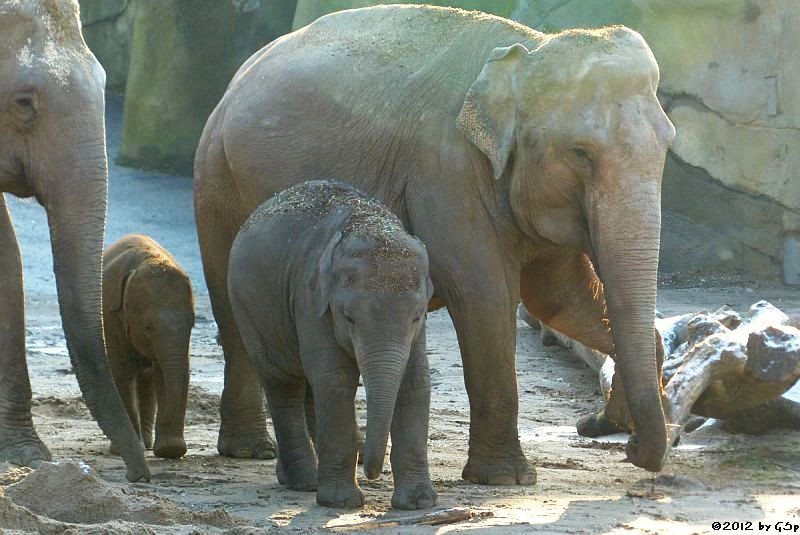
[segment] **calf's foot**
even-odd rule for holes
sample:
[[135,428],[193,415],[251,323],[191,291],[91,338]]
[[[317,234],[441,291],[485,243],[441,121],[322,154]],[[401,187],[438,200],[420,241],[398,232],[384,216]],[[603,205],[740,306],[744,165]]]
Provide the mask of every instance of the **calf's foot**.
[[279,483],[287,487],[288,489],[305,492],[317,491],[317,473],[315,464],[311,462],[305,462],[297,461],[293,463],[285,469],[279,457],[276,466],[276,475]]
[[237,458],[272,459],[276,458],[276,448],[274,443],[265,429],[256,431],[252,433],[234,433],[229,431],[223,426],[220,430],[217,447],[220,455],[228,457]]
[[436,503],[438,495],[429,481],[419,482],[419,483],[399,485],[395,487],[392,499],[392,507],[397,509],[410,510],[422,509],[433,507]]
[[491,485],[534,485],[536,481],[536,471],[523,454],[519,442],[514,444],[496,448],[490,453],[480,453],[470,452],[468,461],[462,472],[462,478],[473,483]]
[[318,504],[325,507],[342,508],[356,508],[364,506],[364,494],[355,482],[345,481],[347,482],[321,482],[318,486],[316,498]]
[[156,457],[173,459],[182,457],[188,449],[182,436],[169,436],[163,437],[156,433],[156,439],[153,448],[153,453]]

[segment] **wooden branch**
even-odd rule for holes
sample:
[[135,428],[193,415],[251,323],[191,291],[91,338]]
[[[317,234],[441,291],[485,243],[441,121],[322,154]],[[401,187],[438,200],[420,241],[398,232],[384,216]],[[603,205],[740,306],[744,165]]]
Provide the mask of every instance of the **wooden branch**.
[[343,531],[363,531],[375,529],[393,527],[413,525],[424,525],[433,526],[453,523],[472,519],[473,515],[469,508],[452,508],[431,513],[398,519],[391,519],[373,520],[361,523],[332,526],[329,529],[336,532]]
[[[710,313],[688,314],[655,320],[656,327],[661,334],[665,350],[663,376],[667,406],[665,410],[673,423],[669,428],[671,444],[692,414],[721,419],[735,418],[743,422],[755,420],[746,417],[747,412],[769,403],[782,415],[774,419],[776,424],[793,425],[800,420],[800,405],[790,401],[782,402],[774,401],[800,380],[800,332],[785,314],[766,301],[759,301],[743,317],[726,306]],[[541,324],[542,335],[573,353],[598,373],[601,392],[608,403],[614,372],[614,361],[606,355],[593,350]],[[595,430],[596,425],[591,429],[603,433],[614,431],[613,424]],[[602,418],[602,414],[585,418],[594,421]]]

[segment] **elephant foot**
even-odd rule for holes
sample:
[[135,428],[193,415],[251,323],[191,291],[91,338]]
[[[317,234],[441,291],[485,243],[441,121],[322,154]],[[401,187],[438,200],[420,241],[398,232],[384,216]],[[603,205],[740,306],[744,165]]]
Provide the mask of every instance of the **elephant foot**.
[[156,457],[163,458],[173,459],[182,457],[187,452],[187,447],[183,438],[181,437],[169,437],[163,439],[157,436],[153,449],[153,452]]
[[0,462],[7,462],[11,464],[36,468],[43,462],[52,460],[52,456],[49,450],[40,439],[33,427],[18,429],[9,429],[0,427]]
[[265,429],[262,433],[250,435],[237,435],[229,434],[222,428],[220,432],[217,445],[219,454],[223,456],[235,458],[272,459],[276,458],[276,446]]
[[[118,446],[113,443],[110,443],[109,448],[109,453],[116,456],[120,456],[122,455],[121,450]],[[142,443],[140,439],[140,443],[141,443],[143,447],[145,447],[143,443]]]
[[289,489],[304,492],[311,492],[317,490],[317,472],[314,463],[307,463],[295,462],[289,468],[285,470],[282,463],[279,458],[276,464],[276,475],[279,483]]
[[143,431],[142,434],[142,441],[144,445],[145,449],[149,449],[153,448],[153,434],[152,430],[150,431]]
[[537,478],[535,468],[528,462],[518,443],[508,452],[496,451],[491,455],[484,455],[470,454],[467,463],[462,472],[462,479],[479,484],[503,486],[514,485],[535,485]]
[[356,508],[364,506],[364,495],[356,483],[354,482],[343,482],[323,483],[319,485],[316,496],[317,503],[322,506],[336,508]]
[[396,486],[392,498],[392,507],[396,509],[409,510],[423,509],[433,507],[436,503],[438,495],[429,481],[425,482]]
[[602,412],[596,414],[591,414],[580,418],[576,425],[578,436],[587,437],[593,438],[613,434],[628,431],[611,420]]

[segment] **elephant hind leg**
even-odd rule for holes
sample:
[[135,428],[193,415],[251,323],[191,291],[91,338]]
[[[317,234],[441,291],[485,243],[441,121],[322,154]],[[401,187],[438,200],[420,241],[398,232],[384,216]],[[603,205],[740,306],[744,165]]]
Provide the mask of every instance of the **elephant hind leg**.
[[243,219],[233,215],[238,209],[232,197],[225,199],[216,194],[216,189],[207,185],[204,179],[197,182],[195,204],[199,240],[205,277],[214,314],[218,327],[225,360],[225,378],[220,409],[221,422],[217,446],[220,454],[227,457],[271,459],[275,457],[275,445],[268,433],[266,421],[267,417],[261,383],[248,355],[235,321],[227,286],[229,254],[238,229]]
[[0,387],[0,462],[34,466],[51,458],[51,454],[34,429],[30,410],[32,397],[25,354],[24,297],[21,259],[12,223],[2,193],[0,193],[0,321]]

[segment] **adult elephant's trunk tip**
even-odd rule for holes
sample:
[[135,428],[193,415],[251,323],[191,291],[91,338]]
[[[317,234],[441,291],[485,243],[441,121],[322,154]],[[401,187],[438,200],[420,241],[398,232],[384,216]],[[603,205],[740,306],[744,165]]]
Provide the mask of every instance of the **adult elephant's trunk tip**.
[[660,231],[660,194],[657,181],[637,180],[638,187],[637,194],[625,193],[621,198],[597,200],[593,205],[592,242],[602,282],[613,335],[616,367],[621,376],[626,400],[636,430],[626,448],[628,460],[634,465],[653,472],[662,471],[669,451],[668,436],[662,399],[661,382],[655,339],[655,318]]

